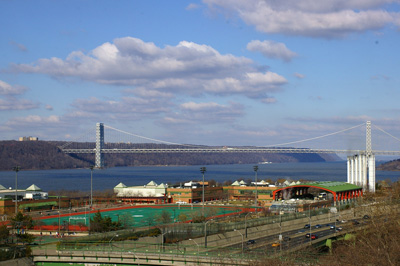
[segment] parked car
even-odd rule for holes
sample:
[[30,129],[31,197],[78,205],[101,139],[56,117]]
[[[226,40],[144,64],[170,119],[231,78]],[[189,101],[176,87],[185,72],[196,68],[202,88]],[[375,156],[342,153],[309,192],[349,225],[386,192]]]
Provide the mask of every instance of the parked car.
[[316,230],[317,229],[322,227],[320,226],[322,225],[319,224],[315,225]]
[[310,228],[310,224],[306,224],[304,227],[304,229],[309,229]]
[[330,229],[335,229],[335,225],[332,225],[331,224]]
[[308,233],[304,236],[307,238],[310,238],[310,235],[312,234]]
[[250,244],[255,244],[255,240],[248,240],[247,242],[248,246]]
[[363,219],[370,219],[370,216],[369,215],[365,215],[364,214]]

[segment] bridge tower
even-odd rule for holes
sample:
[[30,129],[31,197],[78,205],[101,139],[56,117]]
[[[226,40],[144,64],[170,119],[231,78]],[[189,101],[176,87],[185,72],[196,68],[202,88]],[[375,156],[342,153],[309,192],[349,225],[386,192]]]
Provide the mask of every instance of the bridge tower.
[[372,152],[371,129],[371,122],[367,120],[366,125],[366,148],[365,153],[362,153],[347,157],[347,182],[353,184],[357,185],[362,186],[365,191],[367,189],[371,192],[375,192],[375,156]]
[[102,152],[102,150],[104,146],[104,124],[102,123],[96,123],[96,140],[95,159],[95,167],[98,168],[103,168],[104,166],[104,156]]

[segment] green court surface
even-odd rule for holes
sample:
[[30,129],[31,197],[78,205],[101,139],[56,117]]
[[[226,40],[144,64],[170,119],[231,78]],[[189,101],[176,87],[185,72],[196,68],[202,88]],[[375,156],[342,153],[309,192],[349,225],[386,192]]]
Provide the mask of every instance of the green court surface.
[[[191,220],[195,216],[200,216],[202,212],[202,206],[180,205],[182,206],[174,205],[156,205],[154,206],[138,206],[104,210],[100,210],[102,217],[110,217],[114,221],[122,221],[128,217],[130,223],[135,227],[153,226],[161,223],[158,219],[163,211],[167,211],[170,214],[171,222],[177,222],[181,220],[182,216],[179,215],[184,214],[188,220]],[[42,218],[43,223],[47,225],[55,225],[67,223],[71,225],[89,225],[89,217],[93,217],[97,211],[92,211],[90,214],[81,212],[77,214],[73,212],[49,217],[50,218]],[[223,216],[234,213],[241,212],[242,208],[219,206],[205,206],[204,212],[206,217]]]

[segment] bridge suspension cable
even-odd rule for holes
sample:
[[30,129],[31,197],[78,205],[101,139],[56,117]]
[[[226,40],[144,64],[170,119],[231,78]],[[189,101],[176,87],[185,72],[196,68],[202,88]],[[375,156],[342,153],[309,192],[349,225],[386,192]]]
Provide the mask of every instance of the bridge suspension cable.
[[359,125],[358,125],[345,129],[335,132],[323,135],[324,136],[320,136],[307,139],[290,142],[278,144],[273,145],[263,146],[264,147],[273,147],[289,145],[305,142],[314,140],[319,139],[330,136],[345,132],[365,125],[364,123]]
[[195,145],[183,144],[171,142],[155,139],[146,137],[131,133],[118,129],[111,127],[107,125],[104,125],[104,127],[114,130],[118,132],[126,134],[134,137],[141,138],[147,140],[156,142],[164,144],[177,145],[181,146],[194,147],[198,147]]
[[74,139],[66,143],[59,147],[62,151],[64,149],[70,145],[77,142],[81,140],[87,140],[87,137],[90,136],[89,138],[93,138],[94,134],[94,128],[90,128],[82,134]]
[[396,140],[400,142],[400,139],[387,132],[381,128],[375,125],[373,125],[373,126],[382,132],[386,134]]

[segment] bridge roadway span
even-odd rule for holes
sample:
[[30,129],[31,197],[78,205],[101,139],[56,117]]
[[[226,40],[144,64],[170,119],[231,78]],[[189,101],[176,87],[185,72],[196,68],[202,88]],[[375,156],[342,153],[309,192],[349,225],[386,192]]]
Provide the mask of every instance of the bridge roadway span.
[[[152,149],[101,149],[101,153],[306,153],[313,154],[311,153],[330,154],[364,154],[366,150],[349,150],[317,149],[313,149],[301,148],[297,149],[285,148],[154,148]],[[68,153],[96,153],[96,148],[92,149],[62,149],[63,152]],[[372,154],[379,155],[399,155],[400,151],[386,151],[374,150]]]

